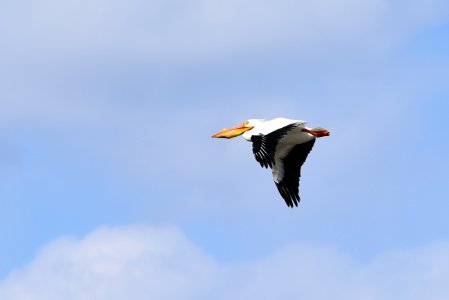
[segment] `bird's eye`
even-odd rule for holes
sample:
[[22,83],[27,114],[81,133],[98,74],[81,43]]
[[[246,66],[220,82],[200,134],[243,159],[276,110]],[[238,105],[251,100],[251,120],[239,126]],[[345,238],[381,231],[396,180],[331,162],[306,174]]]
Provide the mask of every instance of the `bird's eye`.
[[242,124],[245,126],[247,126],[249,123],[249,121],[246,121]]

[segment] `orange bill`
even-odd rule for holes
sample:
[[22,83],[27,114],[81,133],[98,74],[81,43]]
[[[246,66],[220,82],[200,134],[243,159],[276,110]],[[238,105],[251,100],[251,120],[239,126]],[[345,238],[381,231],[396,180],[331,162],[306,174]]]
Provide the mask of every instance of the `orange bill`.
[[223,129],[219,132],[213,135],[212,134],[212,138],[226,138],[228,139],[233,138],[242,134],[247,131],[255,127],[253,126],[246,126],[244,122],[243,124],[241,124],[232,128],[225,128]]

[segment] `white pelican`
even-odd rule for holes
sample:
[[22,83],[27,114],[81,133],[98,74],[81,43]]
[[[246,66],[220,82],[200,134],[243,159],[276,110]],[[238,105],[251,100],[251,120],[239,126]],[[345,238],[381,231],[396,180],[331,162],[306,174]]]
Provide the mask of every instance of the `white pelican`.
[[282,118],[277,118],[267,121],[259,119],[250,119],[242,124],[229,129],[225,128],[211,137],[216,138],[226,138],[230,139],[243,134],[244,139],[252,142],[254,157],[260,163],[262,167],[271,168],[274,180],[279,192],[289,207],[297,206],[300,201],[299,192],[299,181],[301,168],[313,146],[317,137],[329,136],[329,131],[322,128],[308,128],[305,121]]

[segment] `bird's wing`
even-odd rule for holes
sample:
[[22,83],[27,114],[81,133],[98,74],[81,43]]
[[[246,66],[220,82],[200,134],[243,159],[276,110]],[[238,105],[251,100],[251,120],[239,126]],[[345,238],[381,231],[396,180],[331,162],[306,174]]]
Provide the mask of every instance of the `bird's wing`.
[[280,181],[275,183],[277,187],[279,192],[289,207],[298,206],[300,201],[299,192],[299,181],[301,173],[301,167],[305,161],[313,146],[315,142],[315,139],[308,141],[308,142],[296,145],[292,149],[285,158],[280,160],[282,162],[274,167],[277,168],[283,168],[283,173],[284,175]]
[[274,161],[274,156],[276,148],[280,139],[287,135],[289,131],[300,125],[299,123],[293,123],[271,132],[267,134],[253,135],[251,138],[253,149],[253,151],[256,161],[258,161],[262,167],[268,168],[268,166],[273,169]]

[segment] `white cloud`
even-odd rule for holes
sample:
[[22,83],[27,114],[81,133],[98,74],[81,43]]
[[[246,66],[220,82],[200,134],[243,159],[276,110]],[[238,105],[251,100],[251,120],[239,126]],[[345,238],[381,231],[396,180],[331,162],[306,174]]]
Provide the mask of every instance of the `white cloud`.
[[0,296],[1,300],[104,299],[272,299],[399,299],[448,299],[449,287],[446,281],[449,275],[449,242],[437,243],[416,249],[395,251],[381,254],[369,262],[360,262],[346,256],[336,249],[313,245],[292,245],[258,261],[233,263],[218,263],[192,243],[176,228],[157,229],[141,226],[124,227],[99,229],[81,239],[63,238],[51,243],[39,252],[35,260],[20,270],[14,271],[0,283]]
[[208,286],[214,285],[219,273],[214,262],[192,244],[177,229],[155,229],[140,227],[113,228],[100,229],[80,240],[63,238],[50,244],[41,251],[35,260],[23,270],[14,272],[0,284],[0,298],[4,300],[9,299],[96,299],[196,299],[204,293]]

